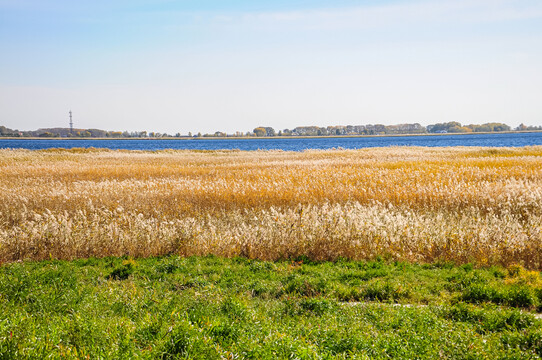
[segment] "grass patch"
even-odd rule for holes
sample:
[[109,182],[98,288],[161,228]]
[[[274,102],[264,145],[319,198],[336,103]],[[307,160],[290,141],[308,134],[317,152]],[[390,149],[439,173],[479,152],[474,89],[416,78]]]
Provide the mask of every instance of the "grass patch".
[[[499,267],[481,268],[443,264],[425,265],[380,261],[367,262],[359,261],[316,262],[288,261],[268,262],[238,258],[168,256],[142,259],[119,258],[13,263],[0,267],[0,359],[64,358],[205,359],[235,358],[366,359],[501,358],[536,358],[542,355],[541,321],[530,314],[540,308],[542,291],[535,275]],[[530,281],[520,280],[523,275]]]

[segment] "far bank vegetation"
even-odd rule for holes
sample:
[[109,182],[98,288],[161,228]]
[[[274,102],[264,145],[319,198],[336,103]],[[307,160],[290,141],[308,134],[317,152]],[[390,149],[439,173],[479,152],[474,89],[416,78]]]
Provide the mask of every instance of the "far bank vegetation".
[[16,137],[26,138],[30,137],[53,138],[133,138],[201,138],[224,137],[243,137],[306,136],[349,136],[394,135],[436,134],[455,133],[467,133],[519,131],[542,131],[542,126],[528,126],[521,124],[514,129],[504,123],[492,123],[463,125],[458,122],[447,122],[423,126],[417,123],[411,124],[385,125],[377,124],[318,127],[320,126],[301,126],[289,129],[276,130],[272,127],[262,126],[255,128],[251,131],[228,133],[221,131],[217,131],[213,133],[190,132],[183,134],[179,132],[172,134],[156,132],[138,131],[109,131],[97,129],[44,128],[30,131],[23,131],[11,129],[0,125],[0,137]]

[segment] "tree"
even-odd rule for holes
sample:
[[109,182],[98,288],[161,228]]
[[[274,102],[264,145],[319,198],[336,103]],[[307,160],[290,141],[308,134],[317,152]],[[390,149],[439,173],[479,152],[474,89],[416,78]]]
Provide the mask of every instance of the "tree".
[[256,128],[253,131],[256,136],[261,137],[266,136],[267,133],[265,129],[266,128],[260,127]]
[[427,126],[427,131],[431,133],[450,132],[454,132],[452,131],[449,130],[452,129],[458,129],[462,127],[461,123],[457,122],[449,122],[447,123],[439,123]]

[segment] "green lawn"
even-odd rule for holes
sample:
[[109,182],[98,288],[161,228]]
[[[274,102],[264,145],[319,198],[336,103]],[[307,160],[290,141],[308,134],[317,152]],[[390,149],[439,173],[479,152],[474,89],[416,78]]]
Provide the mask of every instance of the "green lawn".
[[542,357],[542,321],[536,313],[542,311],[542,282],[540,273],[527,271],[520,267],[476,269],[469,265],[455,266],[448,264],[422,265],[381,261],[320,263],[286,261],[273,263],[236,258],[201,257],[181,258],[173,256],[135,260],[115,258],[4,264],[0,269],[0,359],[84,358],[97,359],[189,359],[242,358],[265,359],[479,359],[534,359]]

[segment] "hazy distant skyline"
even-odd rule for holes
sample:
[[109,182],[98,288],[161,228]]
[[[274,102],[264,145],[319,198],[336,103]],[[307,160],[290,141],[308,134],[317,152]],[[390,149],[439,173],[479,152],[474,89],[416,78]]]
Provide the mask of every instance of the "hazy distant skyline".
[[97,0],[84,2],[61,0],[0,0],[0,125],[27,131],[41,127],[67,127],[71,108],[75,127],[133,131],[144,130],[173,133],[248,131],[261,124],[279,129],[308,125],[430,123],[456,121],[463,123],[503,122],[515,127],[520,123],[542,126],[542,1],[535,0],[312,1],[308,0],[242,1]]

